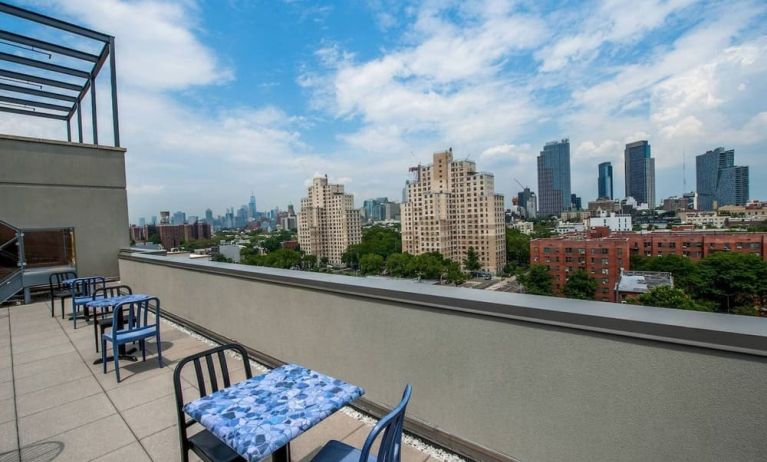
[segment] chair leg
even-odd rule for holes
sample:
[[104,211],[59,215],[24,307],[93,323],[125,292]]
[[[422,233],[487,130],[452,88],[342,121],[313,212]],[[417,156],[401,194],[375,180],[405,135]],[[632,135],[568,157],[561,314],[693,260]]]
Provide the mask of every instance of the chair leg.
[[61,319],[63,320],[65,317],[65,299],[63,296],[60,301],[61,309]]
[[74,300],[73,299],[72,308],[72,317],[74,329],[78,328],[77,327],[76,325],[77,317],[77,306],[74,302]]
[[113,342],[112,345],[114,361],[115,372],[116,374],[117,383],[120,383],[119,361],[119,345],[115,342]]
[[54,312],[55,302],[55,298],[51,292],[51,298],[50,296],[51,302],[51,317],[53,317],[55,316]]
[[144,340],[140,340],[139,343],[140,348],[142,352],[142,362],[145,362],[146,360],[146,341]]
[[158,325],[158,330],[156,336],[156,346],[158,355],[158,359],[160,368],[164,367],[163,364],[162,358],[162,354],[161,349],[162,351],[161,342],[159,329]]
[[103,374],[107,374],[107,364],[106,345],[106,341],[102,336],[101,343],[102,364],[103,366]]
[[93,324],[94,328],[94,337],[96,345],[96,352],[99,352],[99,348],[98,325],[98,318],[95,311],[94,312],[94,320]]

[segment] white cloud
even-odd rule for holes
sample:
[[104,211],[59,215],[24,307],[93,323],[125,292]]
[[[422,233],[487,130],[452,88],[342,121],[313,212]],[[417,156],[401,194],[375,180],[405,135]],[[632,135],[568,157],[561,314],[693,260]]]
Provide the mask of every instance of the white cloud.
[[128,2],[120,0],[53,0],[50,4],[59,11],[76,17],[84,23],[117,37],[116,42],[119,82],[120,86],[135,86],[150,90],[182,89],[192,85],[204,85],[225,83],[233,78],[233,71],[220,63],[214,52],[200,42],[194,11],[189,2],[173,3],[146,0],[135,2]]
[[588,17],[577,33],[565,35],[535,54],[541,62],[541,71],[548,72],[560,70],[569,64],[580,60],[588,61],[597,55],[601,46],[607,43],[621,43],[633,40],[647,32],[662,26],[669,16],[676,13],[695,2],[695,0],[644,0],[638,2],[634,0],[609,0],[603,2],[596,12],[585,10]]

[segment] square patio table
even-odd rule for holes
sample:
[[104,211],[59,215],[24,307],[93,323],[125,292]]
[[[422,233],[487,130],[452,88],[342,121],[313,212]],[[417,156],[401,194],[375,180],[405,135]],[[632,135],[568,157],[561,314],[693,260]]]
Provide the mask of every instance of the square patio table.
[[183,411],[248,461],[257,461],[272,454],[275,461],[289,461],[289,442],[341,408],[364,394],[364,390],[359,387],[295,364],[288,364],[261,375],[249,379],[186,404]]

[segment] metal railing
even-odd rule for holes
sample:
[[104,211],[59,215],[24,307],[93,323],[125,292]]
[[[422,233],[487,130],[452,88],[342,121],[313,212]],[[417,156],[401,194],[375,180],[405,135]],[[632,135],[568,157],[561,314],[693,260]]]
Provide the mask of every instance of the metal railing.
[[[25,25],[32,23],[54,28],[61,32],[73,34],[82,39],[96,41],[100,46],[100,52],[96,54],[63,45],[46,41],[0,28],[0,44],[14,48],[15,53],[0,52],[0,87],[5,94],[0,94],[0,111],[15,114],[66,121],[67,139],[72,142],[72,118],[77,117],[77,141],[83,144],[82,100],[90,94],[91,106],[92,143],[99,145],[96,96],[96,77],[109,59],[113,132],[113,140],[116,147],[120,147],[114,37],[57,19],[4,3],[0,1],[0,16],[9,16]],[[54,57],[75,61],[77,67],[49,62]],[[27,56],[32,53],[42,53],[50,57],[48,62]]]

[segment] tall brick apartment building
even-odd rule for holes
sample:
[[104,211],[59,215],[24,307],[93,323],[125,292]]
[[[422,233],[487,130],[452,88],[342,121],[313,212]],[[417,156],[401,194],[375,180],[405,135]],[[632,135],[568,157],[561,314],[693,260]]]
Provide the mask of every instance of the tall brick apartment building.
[[495,193],[493,174],[477,171],[475,162],[464,160],[453,161],[452,150],[433,154],[433,164],[411,168],[411,179],[407,185],[407,199],[402,205],[402,251],[415,255],[431,252],[438,252],[456,262],[463,262],[470,246],[476,250],[480,264],[484,270],[494,273],[500,273],[506,263],[504,202],[502,195]]
[[530,263],[548,266],[558,291],[565,285],[568,274],[582,268],[598,281],[598,288],[594,299],[615,302],[615,289],[620,273],[620,269],[630,270],[630,255],[657,256],[676,254],[698,260],[717,252],[734,252],[755,254],[767,261],[767,233],[709,232],[655,232],[651,233],[617,233],[604,237],[590,237],[583,235],[571,235],[532,240],[530,244]]

